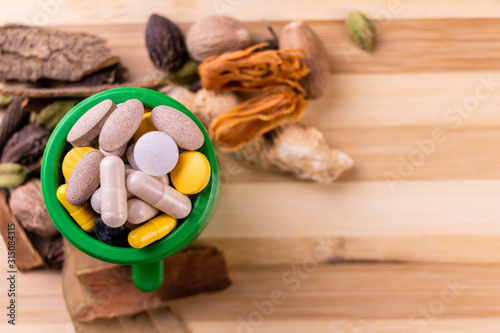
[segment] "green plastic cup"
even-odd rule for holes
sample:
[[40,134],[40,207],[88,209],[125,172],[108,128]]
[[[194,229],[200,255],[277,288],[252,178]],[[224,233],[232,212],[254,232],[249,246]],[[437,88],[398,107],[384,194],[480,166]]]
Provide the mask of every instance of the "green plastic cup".
[[[47,144],[43,158],[41,172],[41,180],[43,197],[49,214],[58,229],[65,238],[76,247],[85,253],[97,259],[107,262],[132,266],[132,279],[137,288],[143,291],[153,291],[159,288],[163,282],[163,263],[162,259],[183,249],[198,236],[207,225],[217,197],[218,177],[218,167],[215,152],[207,133],[197,118],[184,106],[170,97],[156,91],[140,88],[118,88],[99,93],[84,100],[74,107],[60,122],[54,130]],[[63,183],[62,170],[62,161],[69,145],[66,139],[71,128],[82,115],[92,107],[105,99],[111,99],[116,105],[130,99],[138,99],[147,107],[153,108],[159,105],[165,105],[178,109],[191,118],[198,126],[204,135],[205,141],[199,151],[206,156],[211,166],[211,176],[210,181],[204,190],[198,194],[189,216],[171,233],[164,238],[142,249],[116,247],[101,242],[85,232],[78,226],[58,200],[56,196],[56,190]]]

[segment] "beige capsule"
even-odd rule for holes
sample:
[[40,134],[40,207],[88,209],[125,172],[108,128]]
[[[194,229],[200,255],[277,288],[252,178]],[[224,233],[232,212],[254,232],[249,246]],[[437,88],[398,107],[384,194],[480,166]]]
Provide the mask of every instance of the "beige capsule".
[[161,211],[177,219],[185,218],[191,212],[191,202],[188,197],[171,187],[166,185],[143,172],[139,171],[135,171],[128,176],[126,181],[127,189],[139,198],[145,201]]
[[140,199],[134,198],[127,201],[128,215],[127,222],[134,224],[139,224],[149,220],[156,216],[158,214],[159,210],[144,201]]
[[104,223],[110,227],[115,228],[122,226],[127,221],[127,191],[125,185],[125,167],[123,161],[117,156],[112,155],[104,158],[100,165],[101,193],[101,217]]

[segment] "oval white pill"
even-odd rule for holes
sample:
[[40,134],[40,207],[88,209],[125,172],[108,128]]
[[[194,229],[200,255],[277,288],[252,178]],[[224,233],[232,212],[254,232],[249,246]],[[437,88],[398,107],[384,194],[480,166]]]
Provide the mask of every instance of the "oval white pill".
[[134,159],[136,164],[140,170],[152,176],[161,176],[170,172],[175,166],[178,160],[179,155],[177,146],[173,139],[168,135],[159,131],[153,131],[145,134],[137,141],[133,150],[134,152]]

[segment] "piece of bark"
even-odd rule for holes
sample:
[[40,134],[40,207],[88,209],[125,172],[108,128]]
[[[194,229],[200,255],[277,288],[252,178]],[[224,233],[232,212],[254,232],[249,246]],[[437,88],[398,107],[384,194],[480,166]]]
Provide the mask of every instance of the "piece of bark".
[[3,88],[0,88],[0,94],[7,94],[32,98],[49,98],[72,97],[87,97],[106,90],[127,87],[135,87],[153,89],[166,85],[169,81],[165,78],[156,78],[151,80],[140,82],[130,82],[122,84],[105,84],[97,86],[84,86],[74,87],[52,88],[33,88],[18,84],[7,86]]
[[129,72],[127,68],[120,63],[110,66],[99,70],[86,76],[78,81],[72,81],[72,82],[43,79],[27,85],[28,87],[37,89],[50,88],[52,89],[57,88],[78,87],[85,86],[96,86],[106,84],[119,84],[124,83],[128,80]]
[[0,124],[0,155],[5,147],[5,145],[12,135],[14,133],[20,129],[28,120],[28,113],[24,111],[24,107],[27,105],[28,101],[25,97],[18,96],[20,97],[15,97],[9,105]]
[[37,173],[40,171],[42,158],[47,142],[50,136],[50,132],[44,128],[36,124],[31,123],[25,126],[19,131],[13,134],[6,144],[1,155],[0,163],[17,163],[26,166],[30,173]]
[[107,319],[97,319],[90,322],[82,322],[76,319],[85,305],[93,302],[92,297],[88,288],[84,287],[77,276],[76,272],[83,269],[102,267],[107,267],[111,265],[90,257],[77,249],[67,241],[63,239],[65,261],[63,271],[63,289],[67,307],[77,333],[105,333],[122,332],[125,326],[128,333],[187,333],[188,331],[183,323],[169,307],[163,307],[158,309],[141,312],[135,315],[127,316],[123,316]]
[[0,27],[0,81],[11,80],[34,82],[44,78],[65,81],[77,81],[91,73],[119,62],[119,58],[113,55],[111,51],[106,45],[106,41],[99,37],[84,33],[67,32],[31,26],[11,24]]
[[[179,254],[164,258],[164,278],[165,282],[158,290],[149,293],[143,292],[136,288],[131,279],[131,266],[120,266],[116,265],[111,267],[92,269],[77,272],[81,282],[88,287],[91,293],[96,298],[95,302],[83,310],[78,319],[85,322],[100,318],[109,318],[122,315],[128,315],[164,306],[171,300],[207,292],[220,291],[226,288],[231,284],[224,255],[214,247],[190,248]],[[106,294],[106,304],[102,305],[102,296]]]
[[11,213],[8,207],[4,193],[0,192],[0,232],[4,240],[7,250],[9,242],[8,233],[9,224],[15,224],[15,265],[19,271],[27,271],[38,267],[43,266],[44,262],[29,240],[21,225]]

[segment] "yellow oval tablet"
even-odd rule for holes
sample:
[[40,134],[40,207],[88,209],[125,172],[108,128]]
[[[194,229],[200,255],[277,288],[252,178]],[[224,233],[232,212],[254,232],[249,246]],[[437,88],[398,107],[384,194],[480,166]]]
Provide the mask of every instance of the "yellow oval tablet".
[[66,180],[69,180],[70,175],[76,165],[81,159],[81,158],[89,152],[95,149],[94,148],[85,146],[81,147],[77,147],[70,150],[66,155],[63,160],[62,165],[62,169],[63,175]]
[[172,184],[179,192],[186,194],[195,194],[201,192],[207,185],[210,179],[211,171],[210,164],[205,156],[201,153],[197,151],[185,151],[179,155],[179,159],[174,169],[170,172],[170,176]]
[[143,135],[146,133],[153,131],[157,131],[157,130],[153,123],[151,119],[151,112],[148,112],[144,114],[142,121],[139,126],[139,127],[133,137],[135,142]]

